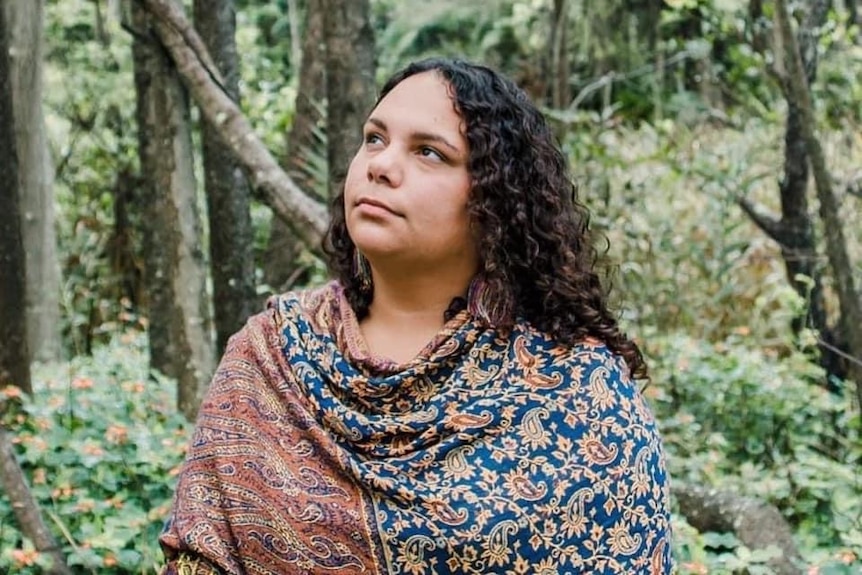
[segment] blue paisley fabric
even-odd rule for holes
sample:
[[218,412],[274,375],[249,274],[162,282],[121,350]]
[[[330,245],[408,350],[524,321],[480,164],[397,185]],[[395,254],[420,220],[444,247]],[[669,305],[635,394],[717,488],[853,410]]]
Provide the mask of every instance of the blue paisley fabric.
[[420,575],[443,574],[567,574],[590,573],[663,574],[671,572],[668,483],[661,444],[652,415],[628,376],[624,362],[596,340],[563,347],[524,321],[506,333],[477,326],[466,310],[458,313],[414,360],[400,365],[369,355],[360,336],[358,323],[338,284],[332,283],[319,289],[280,296],[231,340],[202,408],[161,543],[168,559],[163,573],[354,573]]

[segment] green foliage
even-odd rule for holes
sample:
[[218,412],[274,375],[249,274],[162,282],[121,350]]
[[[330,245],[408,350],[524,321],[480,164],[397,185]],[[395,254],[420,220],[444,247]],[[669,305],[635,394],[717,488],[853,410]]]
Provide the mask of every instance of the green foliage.
[[751,550],[746,547],[732,534],[706,533],[700,534],[680,517],[676,517],[674,524],[675,546],[675,557],[678,562],[679,575],[701,575],[709,573],[745,573],[751,575],[770,575],[774,572],[765,563],[782,552],[773,548],[755,550]]
[[107,341],[116,326],[113,322],[126,315],[136,296],[133,289],[123,285],[123,275],[136,273],[136,264],[129,256],[132,238],[126,235],[130,231],[117,229],[116,194],[125,193],[128,204],[134,202],[138,142],[134,119],[135,101],[132,76],[130,38],[115,21],[106,23],[104,40],[95,31],[95,4],[84,0],[72,0],[53,4],[46,12],[46,34],[45,89],[48,132],[57,166],[56,179],[57,229],[64,283],[62,302],[66,345],[76,354],[89,352],[94,342]]
[[[34,397],[23,402],[11,427],[22,466],[50,527],[76,573],[154,573],[162,558],[156,542],[168,512],[176,476],[191,427],[174,409],[174,383],[148,374],[145,338],[142,333],[129,332],[96,349],[92,358],[78,357],[69,364],[38,370],[34,375]],[[41,559],[17,529],[8,498],[0,497],[0,573],[41,574]]]
[[860,33],[858,27],[852,26],[838,14],[827,22],[821,35],[818,48],[821,55],[819,62],[818,80],[813,87],[815,101],[824,114],[829,126],[838,129],[849,121],[857,125],[862,124],[862,44],[857,40]]
[[271,35],[275,26],[281,31],[287,26],[285,12],[274,3],[266,3],[261,6],[255,6],[237,15],[237,50],[240,55],[241,107],[262,139],[275,154],[284,149],[284,137],[291,123],[296,95],[296,70],[289,74],[290,68],[284,62],[288,59],[289,41],[280,35],[278,44]]
[[391,0],[379,0],[373,3],[377,41],[380,51],[379,73],[383,76],[387,76],[411,60],[432,56],[455,56],[478,60],[509,70],[517,66],[527,55],[525,43],[529,42],[539,11],[534,2],[507,2],[496,0],[479,3],[466,3],[455,0],[444,0],[436,3],[418,2],[398,2]]
[[[661,425],[673,479],[680,482],[709,486],[770,502],[780,509],[797,532],[804,560],[826,572],[851,572],[862,567],[862,474],[858,471],[862,456],[859,411],[853,406],[849,389],[846,396],[832,395],[823,388],[823,375],[806,352],[797,351],[784,358],[764,350],[755,338],[737,335],[712,345],[684,333],[664,334],[652,333],[647,336],[646,354],[652,358],[653,377],[658,384],[646,389]],[[676,522],[675,554],[685,572],[732,572],[745,567],[748,573],[760,572],[769,556],[743,548],[731,535],[699,534],[677,515]]]

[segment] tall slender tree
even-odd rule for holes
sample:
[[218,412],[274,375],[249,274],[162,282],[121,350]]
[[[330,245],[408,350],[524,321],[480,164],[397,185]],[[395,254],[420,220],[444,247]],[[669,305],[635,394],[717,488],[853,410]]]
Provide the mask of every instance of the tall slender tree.
[[[802,104],[794,92],[784,71],[777,69],[772,72],[777,79],[787,103],[786,121],[784,136],[784,157],[783,174],[779,183],[780,214],[771,214],[763,207],[742,196],[739,201],[740,205],[758,227],[780,246],[788,281],[797,293],[808,302],[806,315],[797,319],[794,328],[810,327],[819,332],[822,339],[821,362],[829,374],[843,378],[846,372],[844,361],[834,350],[843,347],[841,331],[830,325],[824,290],[824,271],[818,251],[818,242],[808,196],[811,171],[806,142],[803,136]],[[825,0],[818,0],[811,3],[804,12],[796,34],[802,62],[805,85],[815,82],[818,66],[818,43],[815,33],[826,21],[830,3]],[[762,2],[754,1],[749,4],[749,18],[755,21],[764,17]],[[767,46],[766,38],[755,37],[755,46],[765,50]],[[785,61],[778,43],[773,49],[779,53],[778,63]]]
[[5,11],[0,8],[0,134],[8,135],[0,138],[0,214],[4,214],[0,221],[0,343],[0,388],[12,384],[26,392],[31,393],[30,366],[26,333],[25,299],[26,265],[21,232],[18,196],[19,196],[18,153],[15,138],[15,123],[12,96],[11,65],[9,55],[8,29],[6,25]]
[[[809,82],[806,78],[804,61],[788,13],[787,7],[784,0],[775,0],[776,16],[782,38],[787,48],[787,81],[789,85],[789,92],[799,105],[801,131],[805,147],[812,170],[819,203],[819,212],[824,231],[826,252],[835,282],[835,287],[840,309],[839,327],[846,350],[845,355],[850,358],[847,371],[848,379],[855,383],[858,401],[862,405],[862,298],[855,285],[854,271],[844,233],[844,223],[841,214],[841,205],[832,188],[832,179],[827,167],[825,155],[817,133]],[[826,0],[820,0],[821,4],[827,4]]]
[[370,0],[323,0],[326,59],[327,129],[330,197],[338,193],[349,162],[361,141],[361,126],[375,101],[376,89],[376,62],[374,33],[371,21]]
[[[325,119],[324,111],[326,95],[325,45],[323,23],[323,0],[309,0],[305,12],[305,24],[299,56],[299,79],[292,124],[287,137],[287,150],[282,164],[296,183],[304,190],[313,195],[322,184],[313,177],[309,159],[316,155],[326,157],[325,142],[321,142],[318,135]],[[294,283],[303,279],[303,270],[298,264],[297,260],[303,246],[286,222],[279,218],[273,218],[264,261],[264,280],[276,292],[288,289]],[[320,201],[325,201],[326,192],[317,196]],[[328,185],[325,178],[322,185]]]
[[553,0],[553,6],[549,28],[548,55],[548,76],[550,80],[549,95],[551,106],[557,109],[567,107],[571,100],[570,71],[567,43],[569,26],[569,0]]
[[[250,212],[250,189],[245,175],[211,124],[204,119],[202,131],[204,175],[208,210],[211,270],[213,286],[213,302],[217,349],[219,354],[223,351],[229,337],[238,330],[256,307],[254,274],[253,235]],[[194,0],[195,25],[222,77],[222,87],[234,102],[239,102],[239,66],[235,39],[236,25],[234,0]]]
[[134,37],[132,49],[136,92],[140,158],[146,201],[144,241],[145,280],[148,297],[150,359],[151,367],[178,381],[177,407],[190,419],[195,416],[203,391],[214,369],[215,358],[202,231],[194,174],[190,116],[187,96],[174,68],[151,28],[150,17],[137,1],[130,4],[131,27]]
[[53,179],[54,168],[49,152],[42,101],[44,0],[5,0],[4,4],[10,49],[12,98],[15,122],[15,140],[17,144],[19,164],[21,227],[27,262],[27,318],[28,344],[32,360],[59,360],[61,353],[60,310],[60,269],[57,251],[54,208]]

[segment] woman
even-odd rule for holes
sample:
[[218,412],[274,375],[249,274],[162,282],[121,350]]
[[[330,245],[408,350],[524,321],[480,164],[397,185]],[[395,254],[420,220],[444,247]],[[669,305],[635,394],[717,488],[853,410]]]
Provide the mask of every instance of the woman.
[[364,142],[351,163],[341,196],[335,202],[326,247],[335,281],[321,288],[277,297],[231,341],[202,407],[169,522],[161,539],[168,561],[165,573],[401,573],[668,573],[671,569],[667,482],[660,442],[652,417],[631,380],[647,374],[639,349],[618,328],[597,274],[586,209],[575,200],[565,161],[540,113],[513,83],[487,68],[458,61],[433,59],[412,64],[389,80],[364,127]]

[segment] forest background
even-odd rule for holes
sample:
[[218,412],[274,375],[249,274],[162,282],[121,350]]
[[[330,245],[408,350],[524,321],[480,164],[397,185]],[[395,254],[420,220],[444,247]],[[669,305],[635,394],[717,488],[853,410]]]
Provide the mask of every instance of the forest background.
[[181,10],[179,0],[0,0],[0,379],[0,573],[157,573],[160,557],[157,543],[199,400],[226,339],[275,292],[325,281],[316,241],[325,225],[326,203],[356,143],[380,80],[412,59],[427,55],[459,55],[497,67],[517,80],[551,119],[597,229],[608,235],[615,297],[626,329],[643,347],[653,375],[645,392],[659,420],[673,477],[674,551],[680,573],[862,573],[862,313],[862,225],[862,18],[857,0],[604,0],[487,0],[477,4],[448,0],[195,0]]

